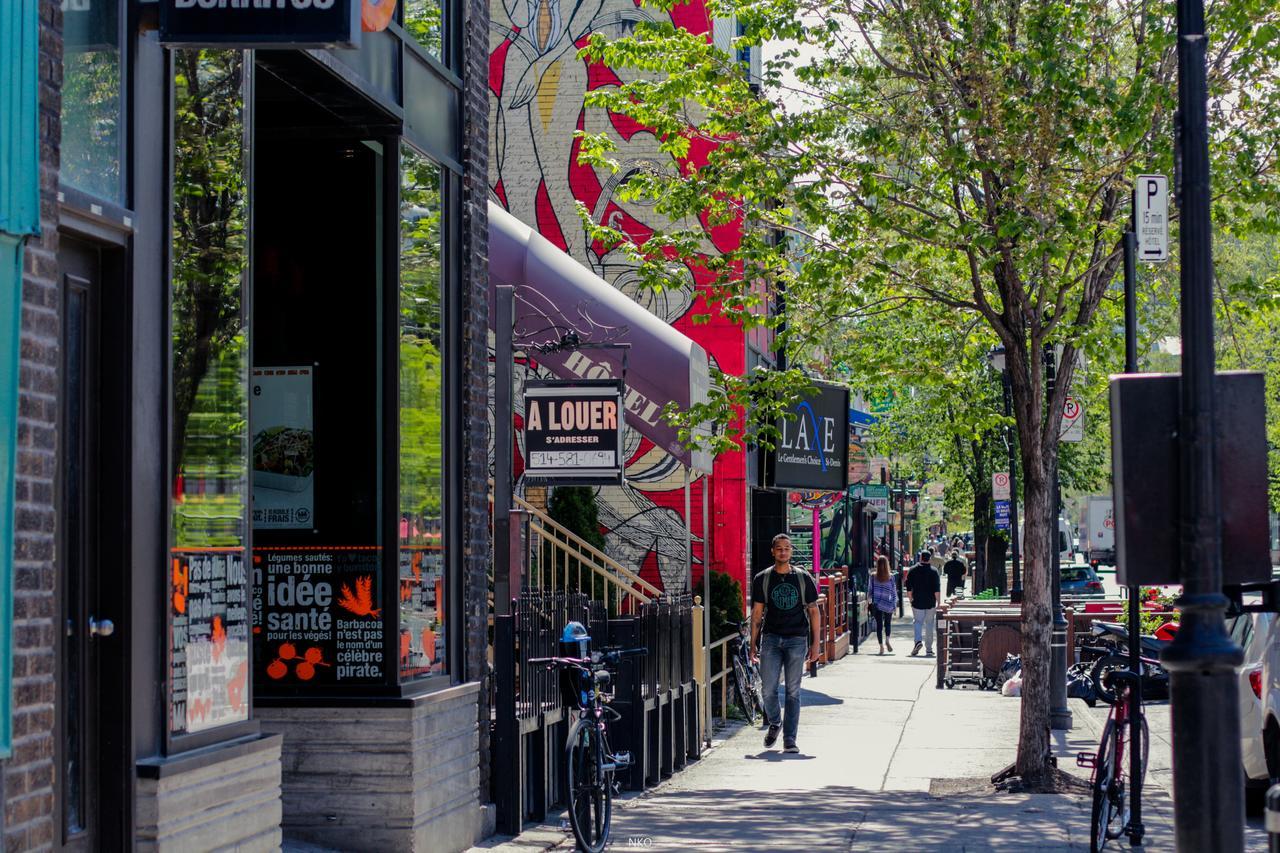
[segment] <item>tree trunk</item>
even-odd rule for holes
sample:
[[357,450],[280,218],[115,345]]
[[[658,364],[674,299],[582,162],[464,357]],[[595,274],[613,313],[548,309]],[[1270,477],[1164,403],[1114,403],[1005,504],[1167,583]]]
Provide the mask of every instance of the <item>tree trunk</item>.
[[986,557],[991,512],[992,496],[989,488],[985,490],[980,489],[975,492],[973,506],[975,563],[974,570],[974,592],[980,592],[991,586],[988,576],[988,565]]
[[[1021,717],[1016,771],[1024,780],[1033,782],[1045,779],[1050,771],[1050,676],[1052,624],[1050,574],[1050,539],[1046,522],[1049,517],[1051,453],[1056,453],[1058,442],[1046,440],[1045,428],[1044,371],[1037,344],[1033,341],[1030,351],[1014,351],[1010,360],[1013,403],[1018,430],[1022,471],[1023,499],[1021,509],[1023,532],[1020,552],[1023,564]],[[1049,426],[1056,430],[1059,419],[1051,416]]]

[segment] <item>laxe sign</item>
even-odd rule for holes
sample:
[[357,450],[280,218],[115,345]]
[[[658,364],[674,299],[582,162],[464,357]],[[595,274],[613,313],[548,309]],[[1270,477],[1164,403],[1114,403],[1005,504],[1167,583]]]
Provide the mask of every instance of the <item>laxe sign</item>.
[[160,41],[167,45],[190,46],[255,47],[273,46],[293,48],[358,47],[361,28],[361,0],[160,0]]
[[623,385],[617,380],[528,382],[525,391],[524,430],[525,478],[534,482],[559,484],[616,484],[622,481],[623,458],[622,437],[623,413]]
[[848,482],[849,416],[849,394],[847,389],[819,383],[816,388],[790,406],[794,417],[781,419],[777,425],[779,433],[774,451],[770,454],[772,473],[771,485],[778,488],[811,489],[833,491],[845,490]]

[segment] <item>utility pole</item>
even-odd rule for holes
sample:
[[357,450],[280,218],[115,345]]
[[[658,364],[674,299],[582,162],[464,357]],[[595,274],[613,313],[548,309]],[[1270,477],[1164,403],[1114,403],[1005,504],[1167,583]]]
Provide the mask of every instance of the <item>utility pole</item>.
[[1181,321],[1182,349],[1179,432],[1179,538],[1183,594],[1178,601],[1181,628],[1160,659],[1169,672],[1172,716],[1175,841],[1178,850],[1234,853],[1243,849],[1244,808],[1240,771],[1240,727],[1235,667],[1242,662],[1242,652],[1225,631],[1224,614],[1228,602],[1222,591],[1220,503],[1214,456],[1215,444],[1213,274],[1207,115],[1206,45],[1203,0],[1177,0],[1178,114],[1176,145],[1182,167],[1178,202],[1181,209]]
[[[1140,654],[1141,646],[1141,615],[1140,586],[1131,583],[1128,587],[1129,647],[1130,670],[1138,675],[1131,689],[1129,706],[1130,722],[1129,740],[1130,780],[1140,780],[1143,771],[1142,758],[1145,753],[1141,740],[1144,735],[1141,724],[1142,683]],[[1123,235],[1125,318],[1125,372],[1132,375],[1138,372],[1137,356],[1136,279],[1136,221],[1131,221],[1130,227]],[[1133,782],[1130,793],[1129,837],[1133,846],[1140,844],[1145,834],[1145,828],[1142,819],[1142,784]]]

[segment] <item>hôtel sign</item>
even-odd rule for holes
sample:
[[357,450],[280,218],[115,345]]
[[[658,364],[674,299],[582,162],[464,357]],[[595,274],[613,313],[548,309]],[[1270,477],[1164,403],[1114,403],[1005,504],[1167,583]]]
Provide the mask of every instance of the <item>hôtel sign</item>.
[[622,482],[623,458],[622,434],[623,420],[623,384],[616,380],[578,380],[574,381],[532,381],[526,384],[524,406],[524,454],[526,465],[524,475],[528,481],[553,484],[616,484]]
[[218,47],[356,48],[360,44],[362,0],[160,0],[160,41],[169,46]]

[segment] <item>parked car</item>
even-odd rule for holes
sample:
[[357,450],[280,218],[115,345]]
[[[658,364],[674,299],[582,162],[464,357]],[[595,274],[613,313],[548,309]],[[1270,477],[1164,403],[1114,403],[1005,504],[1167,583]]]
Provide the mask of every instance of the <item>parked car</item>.
[[[1242,757],[1247,785],[1265,791],[1268,780],[1280,777],[1280,620],[1273,612],[1236,616],[1228,626],[1236,640],[1245,649],[1244,664],[1237,670],[1240,674],[1240,697],[1242,732]],[[1247,627],[1238,623],[1248,618],[1252,624]]]
[[1086,564],[1073,564],[1060,566],[1061,588],[1062,593],[1085,594],[1101,594],[1103,590],[1103,584],[1097,571],[1092,567]]

